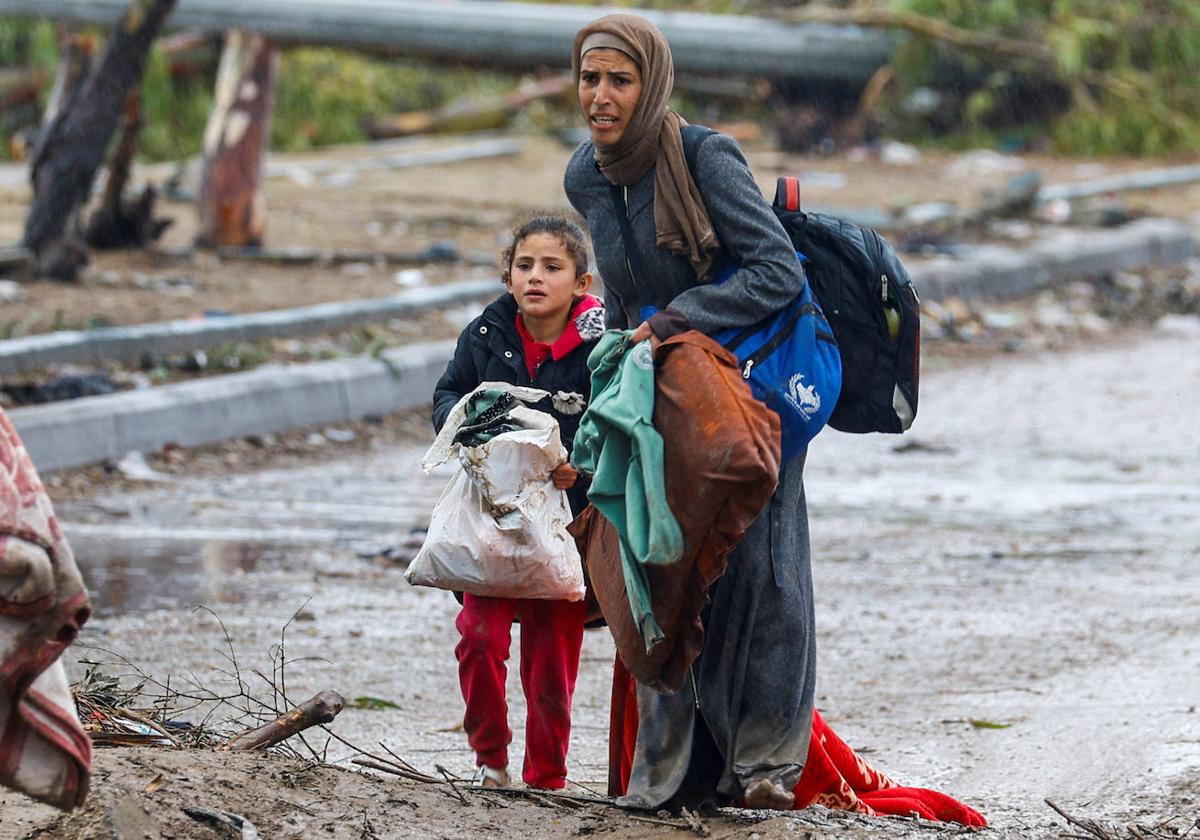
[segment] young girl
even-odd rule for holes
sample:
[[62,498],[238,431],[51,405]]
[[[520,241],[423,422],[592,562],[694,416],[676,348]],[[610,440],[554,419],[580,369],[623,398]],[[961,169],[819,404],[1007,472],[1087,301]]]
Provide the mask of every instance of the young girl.
[[[502,277],[508,291],[488,306],[460,335],[454,356],[435,389],[433,423],[439,431],[454,404],[484,381],[500,381],[547,390],[551,396],[532,406],[557,418],[564,446],[570,452],[581,414],[591,393],[586,358],[605,328],[603,303],[588,293],[592,280],[584,235],[577,225],[562,217],[538,216],[518,226],[504,255],[506,269]],[[467,593],[456,626],[462,637],[456,649],[461,687],[466,705],[464,726],[479,769],[475,783],[487,786],[508,786],[507,747],[513,737],[507,719],[505,660],[509,657],[511,625],[518,616],[521,622],[521,679],[527,703],[526,746],[522,778],[531,787],[559,789],[565,786],[571,702],[576,680],[585,612],[584,602],[491,598]],[[586,505],[584,482],[568,462],[552,472],[553,485],[567,491],[573,515]]]

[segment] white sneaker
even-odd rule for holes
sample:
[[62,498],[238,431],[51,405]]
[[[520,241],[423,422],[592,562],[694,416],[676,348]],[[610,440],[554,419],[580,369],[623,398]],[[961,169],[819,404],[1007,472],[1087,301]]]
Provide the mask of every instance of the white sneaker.
[[472,782],[473,786],[478,787],[510,787],[510,782],[509,774],[505,768],[494,768],[487,765],[480,765],[477,770]]

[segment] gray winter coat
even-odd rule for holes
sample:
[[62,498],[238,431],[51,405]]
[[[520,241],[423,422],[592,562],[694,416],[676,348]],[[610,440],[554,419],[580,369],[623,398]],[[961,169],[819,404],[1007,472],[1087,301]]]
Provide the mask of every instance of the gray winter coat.
[[[815,684],[815,630],[802,455],[783,467],[777,492],[733,553],[724,576],[714,585],[705,617],[706,645],[693,667],[693,680],[673,695],[638,686],[639,732],[626,803],[646,808],[736,799],[753,779],[766,776],[790,791],[799,779],[808,751]],[[653,212],[654,168],[626,191],[630,220],[649,288],[647,304],[682,312],[694,327],[706,333],[753,324],[792,300],[802,287],[803,273],[790,241],[755,182],[736,142],[723,134],[709,135],[699,147],[693,176],[720,241],[739,270],[722,285],[700,284],[687,260],[656,248]],[[629,328],[641,322],[608,183],[595,165],[593,144],[585,141],[573,155],[563,179],[567,196],[589,227],[604,288],[610,326]]]

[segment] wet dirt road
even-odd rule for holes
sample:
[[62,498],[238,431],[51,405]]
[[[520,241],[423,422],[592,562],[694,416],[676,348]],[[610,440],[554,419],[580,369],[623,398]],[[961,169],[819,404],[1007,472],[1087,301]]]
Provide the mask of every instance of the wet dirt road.
[[[808,477],[819,632],[818,705],[846,740],[901,783],[939,788],[980,808],[1005,837],[1056,835],[1061,823],[1042,802],[1047,797],[1076,813],[1127,820],[1197,816],[1200,790],[1200,357],[1194,339],[1149,335],[1066,353],[1006,355],[925,373],[918,422],[903,438],[822,434],[810,453]],[[222,633],[211,614],[190,607],[208,605],[227,625],[243,671],[270,670],[269,650],[294,612],[305,609],[287,630],[288,691],[303,698],[322,688],[394,702],[397,709],[343,711],[334,729],[364,748],[381,742],[423,769],[470,774],[453,656],[455,603],[447,593],[409,588],[400,569],[360,556],[387,546],[426,520],[446,476],[423,477],[416,466],[425,444],[416,442],[365,458],[294,470],[163,484],[138,493],[63,504],[59,509],[99,608],[82,641],[118,652],[156,676],[191,674],[214,689],[223,685]],[[572,778],[601,789],[606,775],[607,685],[613,652],[606,630],[586,634],[570,758]],[[514,649],[510,686],[514,764],[519,761],[524,726]],[[351,753],[334,743],[331,760]]]

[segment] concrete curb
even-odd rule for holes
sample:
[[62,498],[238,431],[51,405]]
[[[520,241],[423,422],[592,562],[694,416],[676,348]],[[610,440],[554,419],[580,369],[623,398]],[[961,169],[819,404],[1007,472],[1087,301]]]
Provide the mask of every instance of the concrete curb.
[[[304,426],[343,422],[428,405],[434,387],[454,350],[454,340],[403,346],[384,352],[381,359],[351,359],[292,366],[273,365],[242,373],[191,382],[12,410],[10,415],[40,471],[49,472],[119,458],[131,450],[154,451],[169,441],[193,447],[238,437],[267,434]],[[1175,264],[1197,255],[1197,245],[1188,225],[1167,220],[1148,218],[1119,229],[1096,231],[1063,231],[1020,252],[1000,248],[974,249],[967,259],[933,261],[911,267],[919,293],[926,299],[1014,295],[1030,291],[1049,283],[1154,264]],[[308,309],[331,309],[328,319],[302,318],[299,312],[267,313],[289,329],[328,330],[360,302]],[[159,340],[176,351],[195,348],[194,333],[162,336]],[[496,288],[491,280],[478,284],[477,297]],[[415,309],[411,297],[404,296],[403,312]],[[417,309],[438,304],[427,300]]]
[[326,333],[369,321],[378,321],[498,295],[502,289],[496,279],[461,282],[403,292],[383,298],[331,303],[292,309],[127,327],[103,328],[84,331],[65,331],[0,341],[0,376],[26,373],[55,364],[97,364],[106,360],[136,362],[146,355],[167,355],[212,347],[235,341],[258,341],[271,338]]
[[1133,269],[1151,264],[1172,265],[1184,262],[1197,254],[1197,243],[1191,228],[1182,222],[1148,217],[1117,228],[1097,230],[1062,229],[1030,243],[1026,249],[1018,250],[1009,247],[983,246],[971,248],[960,258],[940,258],[909,266],[909,273],[922,300],[942,300],[954,296],[967,298],[1012,296],[1027,293],[1054,282]]
[[17,409],[8,413],[40,472],[51,472],[119,458],[131,450],[153,452],[169,442],[191,447],[252,435],[262,435],[305,426],[348,421],[428,405],[434,387],[454,350],[454,340],[409,345],[384,352],[381,359],[340,360],[293,366],[270,365],[252,371],[184,383]]

